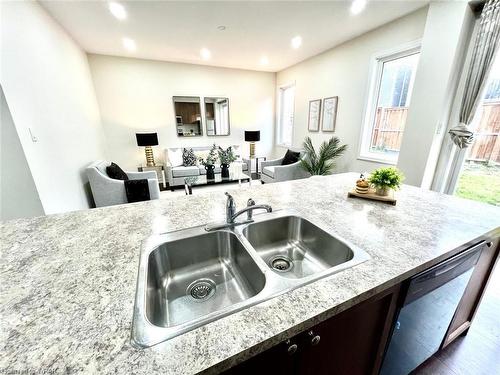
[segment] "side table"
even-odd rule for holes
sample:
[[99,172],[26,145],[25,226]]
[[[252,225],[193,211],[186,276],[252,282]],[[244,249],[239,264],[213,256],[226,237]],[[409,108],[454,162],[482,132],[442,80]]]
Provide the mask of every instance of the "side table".
[[256,171],[254,175],[255,175],[255,178],[260,179],[261,175],[261,173],[259,171],[259,160],[265,161],[268,159],[264,156],[256,156],[254,158],[256,165]]
[[160,190],[165,190],[167,187],[165,172],[163,164],[157,164],[154,166],[145,166],[141,165],[137,168],[139,172],[148,171],[156,171],[156,172],[160,186]]

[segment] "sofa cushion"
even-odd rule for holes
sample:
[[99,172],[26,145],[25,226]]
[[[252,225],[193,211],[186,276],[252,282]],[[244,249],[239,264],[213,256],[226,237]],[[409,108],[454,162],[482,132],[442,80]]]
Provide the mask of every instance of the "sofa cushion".
[[186,167],[182,166],[180,167],[176,167],[172,168],[172,173],[173,177],[183,177],[196,176],[200,174],[200,171],[198,166],[192,166]]
[[289,150],[288,149],[282,161],[281,165],[287,165],[295,163],[299,160],[300,156],[300,152],[296,152]]
[[190,149],[184,148],[182,158],[183,156],[183,165],[184,167],[195,166],[197,165],[197,161],[196,157],[192,148]]
[[274,178],[275,171],[275,167],[273,166],[264,167],[262,173],[272,178]]
[[168,152],[168,160],[170,163],[172,167],[183,166],[183,150],[181,149],[170,149],[166,152]]
[[112,161],[111,165],[106,167],[106,172],[109,177],[113,179],[126,181],[130,179],[128,177],[127,175],[118,165],[113,162]]

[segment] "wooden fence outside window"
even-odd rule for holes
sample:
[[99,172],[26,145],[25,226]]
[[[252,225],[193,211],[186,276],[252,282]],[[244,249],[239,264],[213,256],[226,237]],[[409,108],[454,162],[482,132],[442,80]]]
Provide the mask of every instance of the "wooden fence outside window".
[[[481,110],[482,112],[478,118],[480,119],[475,131],[475,141],[469,148],[467,160],[493,162],[500,163],[500,99],[484,101]],[[380,149],[391,151],[399,151],[400,148],[408,111],[408,107],[378,107],[375,119],[375,126],[372,132],[371,143],[371,148],[375,150]]]

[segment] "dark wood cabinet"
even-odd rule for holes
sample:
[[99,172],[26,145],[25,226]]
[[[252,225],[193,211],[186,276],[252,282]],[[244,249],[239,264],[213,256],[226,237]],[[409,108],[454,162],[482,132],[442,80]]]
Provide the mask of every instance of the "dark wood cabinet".
[[[394,322],[399,296],[403,297],[401,287],[404,283],[388,289],[345,311],[338,314],[254,357],[228,370],[225,374],[254,374],[265,373],[295,375],[337,375],[378,374],[381,366],[386,346]],[[500,238],[496,233],[487,242],[475,267],[470,280],[461,299],[441,346],[441,350],[459,336],[466,333],[474,316],[495,264],[500,254]]]
[[461,335],[466,334],[469,328],[479,305],[491,273],[500,254],[500,237],[497,237],[487,242],[487,244],[483,249],[481,255],[475,267],[470,280],[458,306],[442,345],[442,349],[448,345]]
[[201,115],[200,103],[188,102],[175,102],[175,110],[176,116],[181,116],[183,124],[193,124],[197,123],[197,118],[202,116]]
[[277,374],[321,375],[326,374],[347,374],[352,375],[377,373],[380,366],[386,342],[392,323],[400,287],[398,285],[370,298],[366,301],[359,304],[268,350],[227,371],[226,374],[257,374],[261,372]]
[[294,338],[287,340],[260,354],[224,372],[225,375],[254,375],[271,373],[274,375],[288,375],[296,373],[296,369],[298,366],[298,358],[299,360],[297,339],[295,336]]
[[313,328],[310,336],[319,335],[322,341],[316,346],[311,345],[309,337],[303,335],[305,341],[303,344],[304,350],[298,373],[306,375],[338,374],[361,375],[377,373],[383,354],[388,333],[391,327],[396,305],[399,286],[388,290],[365,302],[345,311]]

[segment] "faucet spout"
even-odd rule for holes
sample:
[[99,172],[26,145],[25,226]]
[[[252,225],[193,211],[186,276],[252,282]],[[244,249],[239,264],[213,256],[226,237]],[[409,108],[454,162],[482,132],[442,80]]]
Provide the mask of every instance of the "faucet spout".
[[[249,223],[253,221],[253,210],[260,209],[265,210],[268,212],[272,212],[272,207],[266,204],[256,205],[254,200],[250,198],[247,202],[247,207],[237,212],[236,211],[236,205],[234,199],[228,192],[224,192],[227,197],[226,206],[226,222],[224,223],[215,224],[207,225],[205,228],[206,231],[211,231],[215,230],[222,229],[236,225],[242,224]],[[240,222],[235,222],[236,218],[246,212],[247,214],[247,220]]]
[[258,205],[253,204],[246,207],[246,208],[242,209],[234,214],[231,218],[231,224],[232,222],[233,224],[237,217],[246,212],[247,214],[247,221],[251,221],[252,219],[252,214],[254,210],[259,209],[265,210],[269,213],[270,212],[272,212],[272,207],[269,205],[264,204]]

